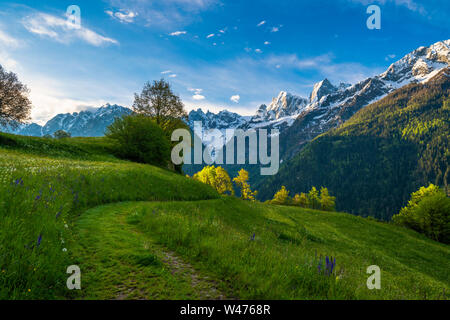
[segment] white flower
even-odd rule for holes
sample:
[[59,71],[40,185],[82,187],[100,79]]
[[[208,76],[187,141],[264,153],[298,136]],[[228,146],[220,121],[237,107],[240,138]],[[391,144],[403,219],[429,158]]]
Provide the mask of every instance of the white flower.
[[62,249],[63,252],[67,252],[67,249],[65,248]]

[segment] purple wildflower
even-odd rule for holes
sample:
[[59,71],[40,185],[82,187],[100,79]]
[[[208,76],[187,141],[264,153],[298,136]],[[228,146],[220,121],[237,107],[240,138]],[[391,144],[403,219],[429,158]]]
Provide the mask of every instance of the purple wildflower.
[[42,235],[40,234],[38,238],[36,247],[38,248],[40,246],[42,239]]

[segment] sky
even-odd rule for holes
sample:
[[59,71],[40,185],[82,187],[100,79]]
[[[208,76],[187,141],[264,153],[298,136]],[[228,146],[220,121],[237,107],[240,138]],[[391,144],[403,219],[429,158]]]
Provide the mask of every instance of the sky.
[[[333,84],[357,82],[385,71],[389,65],[417,48],[450,38],[450,1],[446,0],[276,0],[92,0],[38,0],[16,1],[1,0],[0,5],[0,63],[6,70],[16,72],[20,80],[28,86],[33,107],[31,116],[33,121],[41,124],[60,113],[77,112],[109,103],[132,107],[135,93],[140,92],[146,82],[163,78],[171,83],[174,92],[181,97],[188,111],[199,108],[216,112],[226,109],[244,115],[252,115],[262,103],[268,104],[281,91],[308,97],[315,83],[327,77]],[[370,17],[366,9],[373,3],[381,8],[381,29],[368,29],[366,21]],[[80,28],[67,23],[67,10],[72,4],[80,8]]]

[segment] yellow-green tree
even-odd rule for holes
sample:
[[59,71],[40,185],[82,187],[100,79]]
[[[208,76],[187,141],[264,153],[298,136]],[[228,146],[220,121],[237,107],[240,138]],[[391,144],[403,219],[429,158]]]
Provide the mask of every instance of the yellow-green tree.
[[273,200],[270,202],[274,204],[284,205],[289,204],[290,200],[289,196],[289,192],[284,185],[283,187],[275,194]]
[[332,196],[331,197],[327,188],[322,187],[320,193],[320,202],[321,210],[326,211],[335,211],[335,202],[336,198]]
[[248,182],[249,178],[249,174],[245,169],[241,169],[238,174],[238,176],[233,179],[233,181],[237,186],[240,190],[241,195],[241,199],[255,201],[258,193],[258,191],[252,191],[250,186]]
[[314,185],[308,194],[308,200],[310,208],[315,209],[320,209],[320,201],[319,192]]
[[293,202],[295,206],[299,206],[305,208],[306,208],[309,206],[308,197],[305,193],[300,193],[302,194],[296,194],[293,200]]
[[194,174],[193,178],[201,182],[209,185],[215,189],[220,194],[229,194],[234,195],[234,190],[232,186],[231,180],[226,170],[221,167],[207,166],[201,171],[195,174]]

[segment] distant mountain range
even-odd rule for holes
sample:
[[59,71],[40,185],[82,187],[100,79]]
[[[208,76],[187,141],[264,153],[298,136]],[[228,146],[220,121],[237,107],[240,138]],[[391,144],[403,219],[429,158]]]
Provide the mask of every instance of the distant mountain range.
[[[428,47],[421,47],[394,63],[382,74],[366,79],[355,84],[341,83],[335,86],[327,79],[315,84],[313,90],[308,98],[300,97],[283,91],[268,105],[264,104],[259,107],[254,116],[246,117],[225,110],[218,113],[206,112],[200,109],[190,112],[188,122],[192,129],[194,121],[202,121],[204,129],[228,129],[275,128],[280,130],[281,155],[283,160],[289,159],[299,152],[304,145],[319,135],[342,124],[360,109],[384,97],[390,93],[410,83],[425,83],[450,63],[450,40],[445,40],[434,44]],[[20,125],[18,129],[3,128],[3,131],[25,135],[41,136],[53,133],[58,130],[63,130],[69,132],[74,136],[103,136],[107,126],[111,124],[115,118],[131,112],[131,110],[120,106],[108,104],[96,110],[69,114],[59,114],[42,126],[35,124]]]
[[28,136],[43,136],[48,134],[50,135],[59,130],[63,130],[70,133],[75,137],[96,137],[103,136],[107,127],[113,123],[116,118],[131,113],[130,109],[116,105],[107,104],[92,111],[83,111],[74,113],[60,114],[57,115],[50,120],[43,126],[34,123],[28,124],[20,124],[17,128],[7,127],[1,130],[10,133]]

